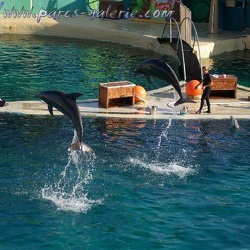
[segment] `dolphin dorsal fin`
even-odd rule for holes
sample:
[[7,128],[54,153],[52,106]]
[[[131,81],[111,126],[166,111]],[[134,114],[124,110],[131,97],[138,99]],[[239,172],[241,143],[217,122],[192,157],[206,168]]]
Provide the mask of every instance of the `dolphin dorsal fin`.
[[81,93],[70,93],[72,94],[67,94],[67,97],[72,100],[76,101],[76,100],[79,96],[83,96],[82,95]]
[[48,109],[50,114],[53,116],[54,115],[53,112],[53,107],[50,105],[48,105]]
[[165,63],[168,57],[169,56],[164,55],[162,57],[161,55],[158,59],[159,61]]

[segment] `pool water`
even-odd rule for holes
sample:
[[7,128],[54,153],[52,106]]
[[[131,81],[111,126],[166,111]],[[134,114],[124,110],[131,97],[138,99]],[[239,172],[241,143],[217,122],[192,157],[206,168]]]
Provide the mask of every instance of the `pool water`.
[[[0,47],[1,51],[0,64],[0,73],[1,77],[0,92],[0,98],[7,101],[30,100],[34,100],[37,93],[43,90],[60,90],[66,92],[80,92],[84,95],[78,99],[94,99],[98,98],[98,89],[99,83],[114,81],[130,81],[138,85],[142,85],[146,90],[150,90],[167,86],[163,81],[153,78],[153,84],[149,84],[143,75],[134,77],[134,68],[141,62],[146,59],[154,57],[160,57],[160,55],[148,50],[140,49],[130,46],[101,42],[90,40],[84,40],[22,35],[9,35],[5,34],[0,36]],[[249,68],[250,66],[250,52],[248,50],[236,52],[225,53],[208,60],[204,60],[203,64],[210,66],[212,68],[211,73],[216,74],[233,74],[237,76],[239,84],[250,87],[249,77],[250,78]],[[170,56],[167,61],[178,75],[178,60]]]
[[223,74],[234,75],[238,78],[238,84],[245,86],[250,88],[250,74],[249,70],[250,66],[250,50],[243,50],[241,51],[237,51],[225,53],[218,55],[214,56],[210,59],[206,59],[203,64],[204,64],[210,67],[211,69],[210,73],[215,74],[219,74],[219,75]]
[[87,155],[83,153],[68,153],[67,149],[73,137],[73,129],[69,120],[65,117],[29,116],[2,114],[0,118],[0,136],[1,140],[0,163],[0,193],[1,197],[0,210],[0,249],[183,249],[200,249],[201,245],[205,249],[247,249],[250,243],[249,234],[250,219],[249,215],[250,197],[249,181],[250,175],[249,162],[250,120],[239,120],[240,130],[230,131],[229,120],[198,121],[125,119],[105,118],[96,119],[84,117],[84,141],[94,149],[96,155]]
[[[113,118],[83,118],[84,130],[84,142],[94,149],[95,154],[88,154],[66,151],[74,136],[72,123],[64,116],[58,117],[10,114],[0,115],[0,198],[0,249],[201,249],[248,249],[250,244],[249,233],[250,218],[249,214],[250,200],[249,183],[250,173],[249,162],[250,120],[239,120],[240,130],[230,130],[229,120],[194,120],[182,121],[172,118],[168,120],[119,119]],[[138,84],[147,84],[144,78],[133,78],[133,70],[140,61],[158,54],[123,45],[57,38],[3,35],[1,40],[0,70],[1,74],[0,97],[8,101],[23,100],[35,100],[34,95],[41,90],[58,89],[67,92],[83,92],[83,99],[97,98],[99,82],[129,80]],[[212,61],[216,73],[232,72],[233,59]],[[240,81],[247,83],[247,71],[235,71]],[[239,51],[238,68],[250,63]],[[147,90],[165,86],[156,80],[153,85],[145,85]],[[171,57],[169,62],[175,68],[177,63]]]
[[[33,36],[11,35],[0,35],[0,47],[1,51],[0,64],[1,83],[0,88],[0,97],[8,101],[25,100],[34,100],[34,96],[42,90],[60,90],[66,92],[80,92],[84,95],[78,99],[85,99],[98,98],[98,89],[99,83],[115,81],[130,81],[138,85],[142,85],[148,90],[166,86],[166,84],[156,79],[153,84],[148,84],[143,76],[134,77],[134,72],[135,68],[142,60],[153,57],[158,57],[158,54],[145,50],[126,45],[122,46],[116,44],[85,40]],[[168,61],[177,69],[177,62],[171,56]]]

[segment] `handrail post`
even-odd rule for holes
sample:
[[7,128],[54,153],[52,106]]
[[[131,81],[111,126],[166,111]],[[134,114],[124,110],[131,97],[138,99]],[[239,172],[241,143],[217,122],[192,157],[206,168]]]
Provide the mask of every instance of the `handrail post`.
[[[182,6],[182,10],[185,10],[185,16],[182,20],[179,26],[175,18],[171,17],[170,18],[169,20],[170,24],[170,43],[172,43],[173,36],[173,32],[172,23],[173,22],[176,24],[178,35],[176,46],[176,51],[178,51],[179,45],[180,42],[181,48],[182,62],[178,62],[183,64],[183,75],[185,82],[187,77],[186,71],[185,56],[183,46],[183,42],[181,29],[183,28],[183,23],[185,22],[185,26],[184,28],[186,28],[183,33],[185,37],[185,42],[187,42],[191,47],[192,35],[192,27],[194,31],[193,47],[194,49],[195,43],[196,42],[197,42],[198,50],[198,55],[197,55],[200,66],[201,80],[202,78],[202,64],[201,53],[200,49],[199,40],[196,28],[191,18],[191,13],[190,11],[185,5],[181,4]],[[163,30],[162,37],[162,39],[167,25],[167,21],[166,23]],[[187,21],[189,21],[190,25],[188,28],[188,35],[187,32]],[[186,41],[189,40],[191,41]]]
[[178,45],[179,41],[180,40],[182,55],[183,71],[184,75],[184,79],[186,82],[186,73],[185,60],[183,46],[181,34],[178,24],[175,18],[171,17],[170,20],[173,20],[175,23],[178,31],[179,37],[178,35],[177,48],[175,49],[178,49]]
[[172,43],[172,21],[170,17],[170,43]]
[[199,60],[200,63],[201,77],[202,80],[202,68],[201,53],[199,44],[199,40],[197,31],[193,22],[189,17],[185,17],[187,18],[184,18],[180,24],[181,27],[185,19],[189,20],[194,30],[195,35],[194,38],[194,42],[195,44],[195,40],[196,38],[198,48]]

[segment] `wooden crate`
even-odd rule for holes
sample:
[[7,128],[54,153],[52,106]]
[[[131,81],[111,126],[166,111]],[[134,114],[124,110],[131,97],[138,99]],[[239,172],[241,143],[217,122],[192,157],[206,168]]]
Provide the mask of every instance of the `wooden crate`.
[[237,77],[236,77],[233,75],[226,75],[226,77],[222,75],[217,78],[213,77],[212,76],[213,87],[212,85],[212,90],[210,96],[227,97],[233,98],[237,98]]
[[135,84],[132,83],[127,81],[123,81],[119,82],[100,83],[99,88],[99,106],[101,106],[105,108],[109,108],[111,106],[132,105],[136,104],[135,103],[135,99],[134,94]]

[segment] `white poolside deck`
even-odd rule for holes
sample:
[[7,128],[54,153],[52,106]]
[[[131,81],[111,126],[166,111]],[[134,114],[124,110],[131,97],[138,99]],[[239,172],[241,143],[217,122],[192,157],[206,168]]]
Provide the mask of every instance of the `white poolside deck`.
[[[78,102],[78,105],[82,116],[95,117],[109,117],[126,118],[149,119],[167,119],[171,118],[178,119],[227,119],[232,115],[236,118],[250,119],[250,102],[247,97],[250,96],[250,89],[242,88],[239,86],[237,93],[237,99],[231,98],[210,98],[212,113],[208,114],[207,113],[195,114],[195,111],[199,108],[200,102],[198,99],[196,103],[186,103],[173,108],[174,98],[174,93],[172,88],[168,87],[153,91],[147,92],[146,102],[137,103],[133,106],[131,105],[112,107],[107,109],[99,106],[97,99]],[[30,115],[49,115],[47,104],[39,101],[17,101],[7,103],[4,107],[0,108],[0,113],[6,113]],[[157,115],[150,115],[150,106],[158,106]],[[188,107],[188,113],[184,115],[180,115],[180,110],[184,105]],[[54,115],[62,115],[62,112],[55,111]],[[206,111],[206,107],[204,107],[203,112]],[[184,88],[183,90],[183,95],[185,96]]]

